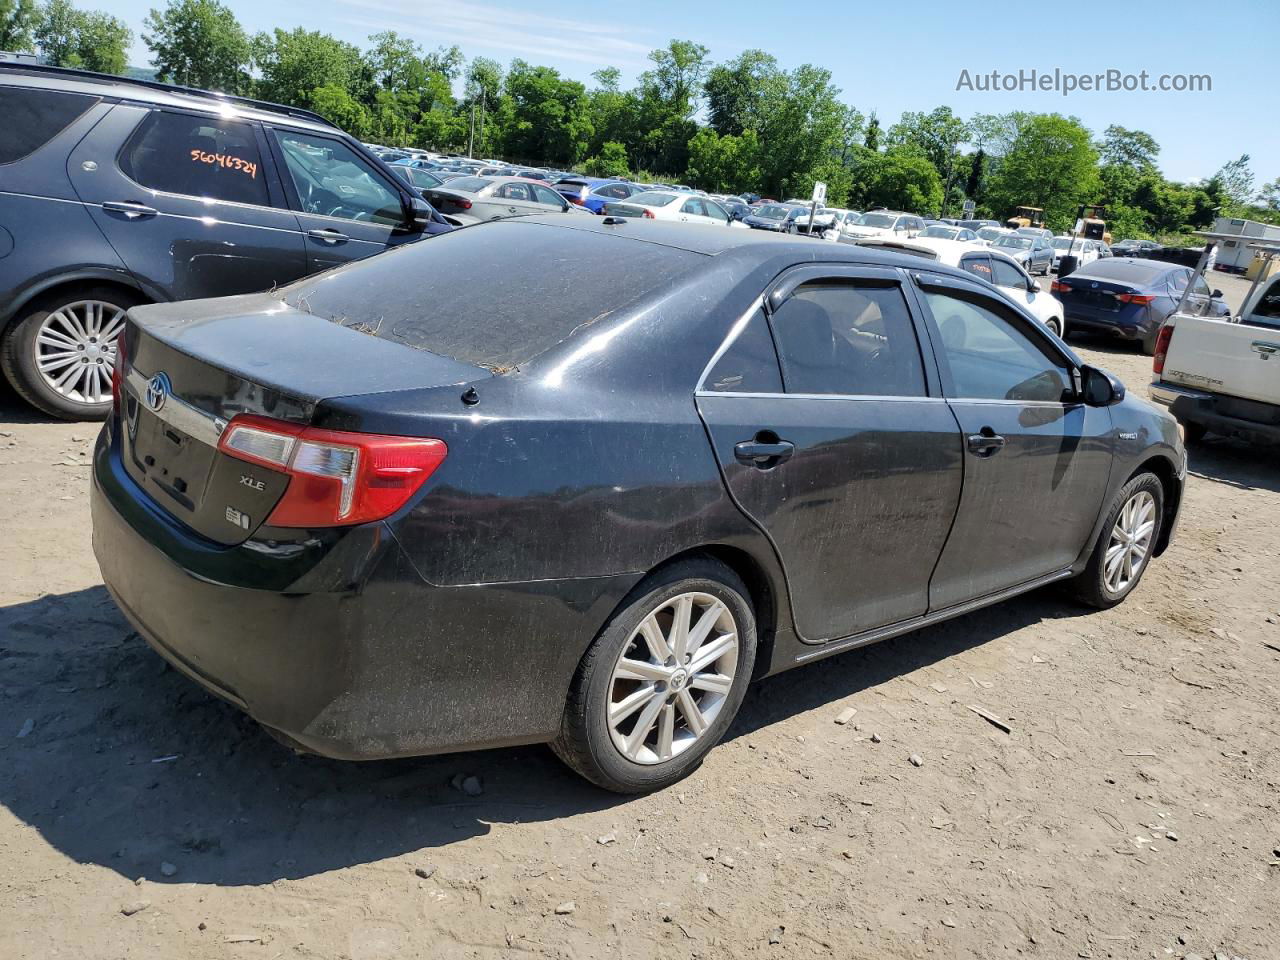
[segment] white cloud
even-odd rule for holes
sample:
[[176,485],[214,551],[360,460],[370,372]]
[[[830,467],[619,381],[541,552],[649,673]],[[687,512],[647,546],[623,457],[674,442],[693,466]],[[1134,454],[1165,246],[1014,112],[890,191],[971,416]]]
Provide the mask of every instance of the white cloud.
[[526,58],[554,58],[599,66],[644,67],[653,44],[631,39],[638,31],[630,24],[602,24],[585,19],[570,19],[505,7],[454,0],[439,0],[428,5],[418,0],[338,0],[351,14],[339,18],[342,22],[372,32],[390,30],[433,37],[433,45],[458,45],[468,51],[478,48],[509,51]]

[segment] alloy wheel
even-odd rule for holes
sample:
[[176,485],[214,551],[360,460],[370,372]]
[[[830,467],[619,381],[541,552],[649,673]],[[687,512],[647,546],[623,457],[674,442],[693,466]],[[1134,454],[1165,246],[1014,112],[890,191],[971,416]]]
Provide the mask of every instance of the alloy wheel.
[[112,373],[116,357],[117,340],[124,327],[126,308],[102,300],[82,300],[63,305],[46,316],[37,331],[34,343],[35,361],[40,375],[51,389],[71,401],[86,404],[100,404],[110,400]]
[[699,741],[713,724],[732,688],[737,667],[739,643],[737,626],[727,605],[710,594],[690,591],[664,601],[643,619],[627,641],[611,675],[606,705],[608,727],[615,747],[626,758],[638,764],[658,764],[676,757]]
[[1149,554],[1156,523],[1156,505],[1153,496],[1147,490],[1140,490],[1125,503],[1112,529],[1103,564],[1103,575],[1106,588],[1113,594],[1121,593],[1131,586],[1140,574]]

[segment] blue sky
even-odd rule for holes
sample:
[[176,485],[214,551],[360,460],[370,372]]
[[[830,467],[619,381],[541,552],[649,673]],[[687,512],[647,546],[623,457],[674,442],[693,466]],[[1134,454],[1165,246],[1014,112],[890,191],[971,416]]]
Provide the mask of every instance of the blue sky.
[[[807,62],[829,68],[844,100],[867,114],[874,109],[886,127],[905,110],[928,110],[945,103],[962,116],[1013,110],[1056,111],[1079,117],[1097,136],[1111,123],[1150,132],[1162,146],[1160,165],[1166,176],[1180,181],[1209,176],[1224,163],[1248,152],[1258,185],[1280,176],[1280,125],[1274,120],[1274,39],[1280,23],[1280,4],[1272,0],[1233,0],[1225,8],[1184,0],[1149,2],[989,3],[924,0],[904,4],[847,0],[815,0],[795,6],[760,0],[682,2],[651,0],[636,5],[580,0],[568,4],[451,0],[225,0],[249,31],[305,25],[362,45],[369,34],[392,28],[429,47],[458,44],[467,56],[485,55],[505,63],[518,56],[589,83],[592,71],[608,65],[620,67],[628,84],[646,66],[646,52],[676,36],[709,46],[713,60],[728,60],[751,46],[766,49],[788,68]],[[1078,74],[1148,71],[1153,81],[1162,74],[1210,74],[1211,92],[1000,92],[956,91],[962,68],[972,74],[1033,70],[1052,73],[1055,68]],[[157,0],[114,0],[105,6],[140,35],[144,16]],[[130,60],[136,65],[148,64],[150,55],[139,37]]]

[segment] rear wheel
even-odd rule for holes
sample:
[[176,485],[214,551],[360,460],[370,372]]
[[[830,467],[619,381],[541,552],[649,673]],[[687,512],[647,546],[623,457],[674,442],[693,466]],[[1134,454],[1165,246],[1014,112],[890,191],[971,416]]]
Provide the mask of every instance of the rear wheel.
[[754,663],[756,646],[755,619],[741,580],[725,566],[710,560],[688,560],[673,565],[644,581],[599,635],[582,659],[569,692],[561,732],[552,748],[571,768],[601,787],[620,793],[638,793],[664,788],[690,774],[724,734],[740,706]]
[[1109,512],[1097,544],[1084,571],[1069,584],[1074,594],[1086,604],[1103,609],[1111,607],[1121,602],[1139,583],[1161,531],[1163,520],[1163,487],[1158,477],[1148,472],[1138,475],[1128,482],[1117,495]]
[[142,300],[112,287],[99,287],[64,293],[43,299],[10,327],[0,345],[0,367],[24,399],[48,414],[67,420],[104,420],[111,408],[111,380],[118,338],[125,325],[125,312]]

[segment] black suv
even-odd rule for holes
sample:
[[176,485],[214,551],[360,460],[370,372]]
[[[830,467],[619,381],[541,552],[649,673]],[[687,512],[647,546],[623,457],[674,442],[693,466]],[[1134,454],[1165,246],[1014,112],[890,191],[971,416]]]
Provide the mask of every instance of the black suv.
[[0,277],[0,367],[21,395],[47,413],[70,419],[102,419],[111,409],[111,374],[125,310],[135,304],[254,292],[450,228],[433,209],[359,142],[310,111],[163,84],[30,64],[0,64]]

